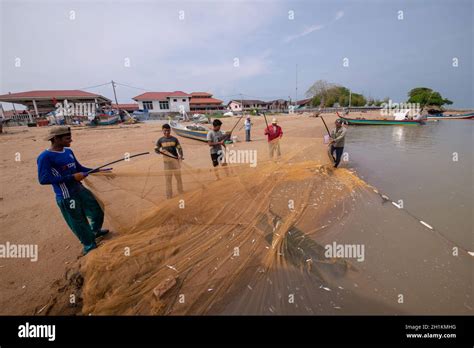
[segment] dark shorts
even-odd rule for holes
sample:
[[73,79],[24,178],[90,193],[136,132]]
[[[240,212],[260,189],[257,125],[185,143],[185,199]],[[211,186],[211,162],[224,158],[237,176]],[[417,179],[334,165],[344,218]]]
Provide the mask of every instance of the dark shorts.
[[211,156],[212,162],[214,167],[218,166],[219,164],[219,157],[220,155],[216,153],[212,153]]

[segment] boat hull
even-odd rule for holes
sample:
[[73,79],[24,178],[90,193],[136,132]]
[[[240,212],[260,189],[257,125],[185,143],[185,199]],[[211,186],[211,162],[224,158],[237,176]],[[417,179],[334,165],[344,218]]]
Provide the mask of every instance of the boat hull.
[[207,132],[205,131],[196,131],[179,128],[171,126],[172,130],[178,135],[184,137],[193,139],[205,142],[207,142]]
[[345,121],[347,124],[352,125],[419,125],[423,123],[421,120],[380,120],[358,119],[354,119],[341,117],[341,119]]
[[120,121],[120,117],[118,116],[111,116],[106,118],[102,117],[99,117],[99,120],[95,122],[93,121],[92,121],[87,124],[89,126],[100,126],[113,125],[119,122]]
[[435,116],[427,116],[428,120],[457,120],[474,119],[474,113],[467,113],[469,114],[453,115],[439,116],[433,115]]

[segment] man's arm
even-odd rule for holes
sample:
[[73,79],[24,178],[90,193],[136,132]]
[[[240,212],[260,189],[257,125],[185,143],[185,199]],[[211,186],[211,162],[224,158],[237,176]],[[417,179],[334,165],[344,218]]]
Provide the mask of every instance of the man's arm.
[[57,172],[53,176],[53,169],[50,162],[49,158],[46,156],[40,156],[37,161],[38,171],[38,179],[41,185],[56,184],[73,181],[75,176],[69,175],[62,176]]
[[179,156],[182,160],[184,156],[183,150],[180,144],[178,139],[176,139],[176,145],[177,151],[179,155]]
[[73,153],[75,164],[76,164],[76,168],[77,168],[79,172],[83,172],[86,173],[92,170],[92,168],[85,167],[80,164],[76,158],[74,154]]
[[161,154],[161,139],[159,139],[156,144],[155,151],[157,154]]

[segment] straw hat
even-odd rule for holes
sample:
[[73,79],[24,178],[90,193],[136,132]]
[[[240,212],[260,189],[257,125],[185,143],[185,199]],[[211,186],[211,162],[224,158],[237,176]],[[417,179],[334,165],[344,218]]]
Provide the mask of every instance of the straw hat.
[[272,120],[272,124],[277,124],[278,123],[276,118],[273,118]]
[[55,127],[51,127],[48,132],[48,135],[43,139],[47,141],[48,141],[55,137],[56,136],[70,134],[71,132],[71,130],[69,126],[57,126]]

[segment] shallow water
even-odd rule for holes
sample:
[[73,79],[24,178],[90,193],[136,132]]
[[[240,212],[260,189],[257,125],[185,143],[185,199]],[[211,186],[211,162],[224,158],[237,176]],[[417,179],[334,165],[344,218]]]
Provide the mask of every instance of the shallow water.
[[349,156],[349,161],[344,165],[355,168],[363,179],[387,195],[395,202],[402,200],[404,209],[434,227],[447,238],[467,250],[473,250],[473,199],[474,195],[473,182],[473,133],[474,123],[471,119],[463,121],[450,121],[428,122],[424,126],[357,127],[349,126],[345,149]]

